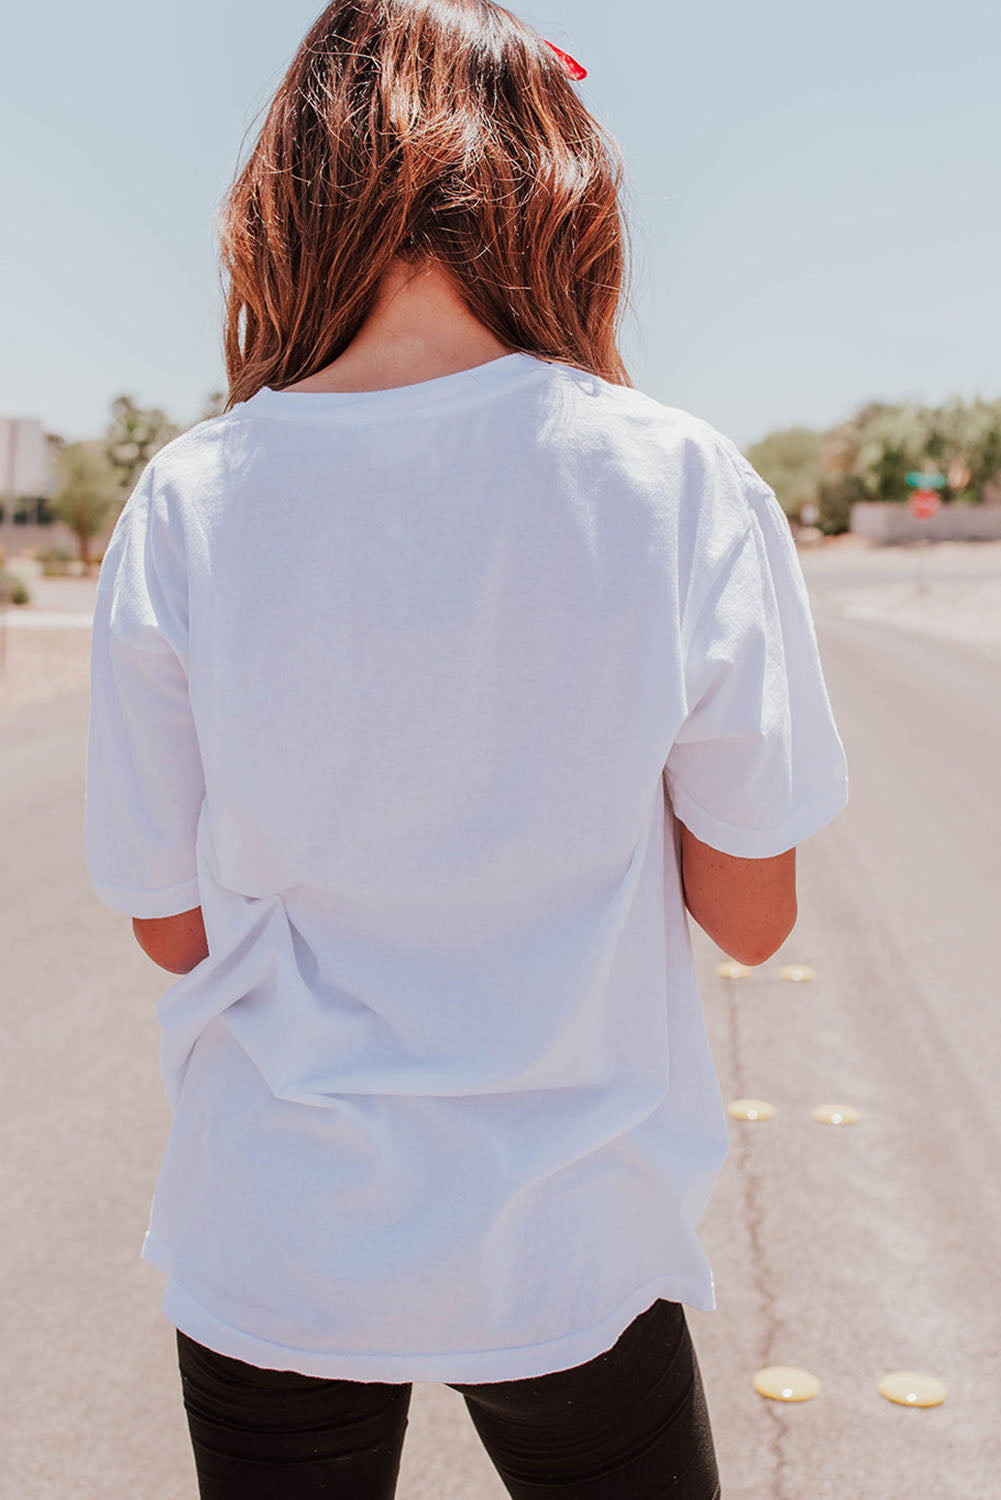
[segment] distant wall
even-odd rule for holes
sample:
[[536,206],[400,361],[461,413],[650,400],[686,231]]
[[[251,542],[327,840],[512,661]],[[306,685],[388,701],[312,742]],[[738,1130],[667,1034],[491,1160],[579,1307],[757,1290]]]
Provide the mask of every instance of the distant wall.
[[5,494],[45,495],[49,493],[52,479],[50,456],[41,420],[34,417],[0,416],[0,490]]
[[1001,505],[958,505],[945,502],[932,517],[923,520],[913,515],[906,504],[898,502],[856,502],[851,508],[850,531],[882,543],[898,543],[928,538],[938,540],[1001,540]]

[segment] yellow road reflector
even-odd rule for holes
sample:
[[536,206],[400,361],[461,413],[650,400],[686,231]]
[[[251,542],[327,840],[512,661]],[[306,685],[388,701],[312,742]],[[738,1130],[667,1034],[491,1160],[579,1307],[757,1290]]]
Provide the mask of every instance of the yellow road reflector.
[[775,1107],[767,1101],[760,1099],[745,1098],[732,1101],[727,1107],[727,1113],[735,1118],[754,1121],[770,1119],[775,1113]]
[[808,966],[792,964],[782,966],[778,974],[781,979],[799,982],[810,980],[814,978],[814,970]]
[[809,1400],[816,1396],[822,1387],[819,1379],[807,1370],[797,1367],[777,1365],[762,1368],[753,1374],[752,1381],[755,1390],[763,1396],[776,1400],[790,1402]]
[[821,1123],[826,1123],[834,1125],[851,1124],[857,1123],[860,1117],[860,1112],[851,1106],[842,1104],[827,1104],[816,1107],[812,1112],[813,1119]]
[[926,1407],[941,1404],[946,1398],[946,1387],[935,1378],[919,1372],[896,1371],[884,1376],[878,1383],[879,1393],[889,1400],[904,1405]]
[[745,977],[753,972],[752,967],[733,961],[720,962],[716,967],[716,972],[720,977],[729,978],[740,978]]

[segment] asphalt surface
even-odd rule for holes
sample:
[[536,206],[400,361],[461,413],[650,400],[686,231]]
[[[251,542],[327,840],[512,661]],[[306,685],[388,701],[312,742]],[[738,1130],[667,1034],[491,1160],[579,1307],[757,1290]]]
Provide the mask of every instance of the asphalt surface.
[[[881,554],[804,557],[830,693],[850,763],[851,803],[834,823],[799,848],[799,923],[779,953],[742,980],[722,979],[714,970],[724,955],[693,925],[710,1040],[725,1101],[753,1095],[777,1107],[768,1122],[730,1121],[730,1152],[700,1230],[715,1271],[718,1309],[687,1312],[707,1392],[726,1500],[927,1500],[1000,1498],[1001,1265],[1001,996],[998,916],[1001,887],[1001,628],[985,614],[982,641],[897,623],[878,608]],[[159,1311],[164,1276],[137,1259],[169,1118],[159,1076],[156,1001],[172,981],[137,948],[129,921],[97,904],[84,871],[82,797],[88,699],[85,691],[0,712],[0,949],[4,1046],[0,1055],[0,1203],[3,1207],[0,1483],[21,1500],[192,1500],[197,1492],[175,1365],[174,1331]],[[497,1500],[505,1494],[480,1446],[460,1395],[441,1385],[415,1385],[398,1500]],[[750,1385],[753,1371],[771,1363],[806,1367],[822,1382],[815,1400],[785,1404],[761,1398]],[[928,1372],[946,1385],[944,1405],[912,1410],[883,1399],[876,1382],[892,1370]],[[809,1114],[820,1103],[850,1103],[862,1114],[854,1126],[821,1126]],[[812,965],[815,979],[797,984],[777,977],[788,962]],[[992,555],[972,543],[966,554],[982,573]],[[921,564],[932,582],[937,562],[930,553]],[[871,602],[853,613],[853,591]]]

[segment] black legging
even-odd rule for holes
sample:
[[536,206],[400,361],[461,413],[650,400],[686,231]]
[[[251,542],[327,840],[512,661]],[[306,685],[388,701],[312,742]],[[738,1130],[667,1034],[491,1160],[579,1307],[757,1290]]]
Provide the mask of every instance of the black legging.
[[[658,1299],[629,1325],[612,1347],[583,1365],[531,1378],[480,1384],[445,1382],[464,1396],[473,1424],[510,1496],[525,1500],[720,1500],[720,1482],[700,1370],[681,1303]],[[176,1330],[183,1396],[202,1500],[393,1500],[413,1385],[346,1381],[260,1368],[209,1350]]]

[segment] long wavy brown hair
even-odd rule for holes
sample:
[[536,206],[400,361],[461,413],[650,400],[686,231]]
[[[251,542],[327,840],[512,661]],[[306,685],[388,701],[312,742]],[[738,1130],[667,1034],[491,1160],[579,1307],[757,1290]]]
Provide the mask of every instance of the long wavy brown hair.
[[267,385],[279,389],[316,373],[346,349],[374,305],[381,279],[393,259],[435,260],[450,274],[471,313],[511,349],[574,365],[619,384],[631,384],[618,348],[628,232],[619,201],[624,167],[619,146],[584,106],[562,61],[536,32],[493,0],[334,0],[312,25],[277,91],[250,154],[222,201],[217,217],[225,300],[224,351],[229,387],[226,411]]

